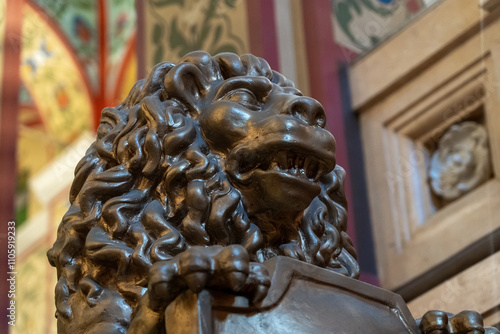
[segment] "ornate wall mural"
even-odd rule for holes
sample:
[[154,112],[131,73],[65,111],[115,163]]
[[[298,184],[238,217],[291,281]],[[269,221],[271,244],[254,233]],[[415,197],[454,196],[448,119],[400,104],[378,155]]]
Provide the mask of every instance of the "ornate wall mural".
[[248,53],[246,6],[246,0],[211,0],[207,1],[197,0],[150,0],[145,4],[146,30],[146,35],[151,39],[146,41],[146,63],[148,68],[163,60],[175,61],[187,53],[194,50],[205,50],[213,55],[222,52]]
[[[26,1],[19,18],[22,22],[20,76],[22,81],[19,96],[19,130],[16,142],[18,155],[17,168],[16,219],[18,230],[18,301],[18,322],[10,333],[56,333],[54,311],[52,304],[53,288],[55,277],[39,259],[44,256],[48,248],[48,235],[52,236],[61,217],[68,207],[67,194],[76,161],[72,157],[83,155],[94,127],[95,101],[106,96],[111,100],[122,95],[121,89],[129,89],[136,80],[137,58],[134,53],[136,15],[133,0],[102,1],[106,33],[100,33],[97,21],[99,10],[98,1],[78,1],[34,0]],[[105,39],[106,51],[101,53],[99,49],[99,39],[102,35]],[[105,58],[104,72],[99,66]],[[5,4],[5,0],[0,0],[0,10]],[[99,82],[102,75],[106,79],[104,83]],[[0,34],[4,24],[0,20]],[[33,312],[34,307],[44,311]],[[101,84],[105,85],[105,90],[100,90]]]
[[51,137],[61,148],[77,138],[80,133],[91,129],[93,117],[91,99],[81,72],[73,57],[60,39],[31,7],[25,5],[24,10],[22,53],[21,77],[37,104],[47,136]]
[[53,158],[55,150],[54,145],[50,143],[50,139],[46,135],[38,108],[30,93],[22,82],[19,94],[19,113],[18,115],[19,129],[17,141],[18,158],[18,170],[17,174],[18,182],[16,194],[16,220],[18,227],[22,226],[27,220],[30,214],[30,204],[33,211],[38,211],[36,202],[29,199],[29,178],[36,173]]
[[[18,279],[17,284],[19,292],[16,298],[18,302],[18,317],[17,326],[11,328],[11,333],[56,333],[55,324],[52,319],[53,309],[48,299],[52,293],[50,286],[55,279],[39,259],[44,256],[46,249],[46,235],[54,231],[54,224],[59,220],[55,217],[69,205],[65,196],[55,199],[49,194],[34,191],[34,185],[41,174],[45,175],[48,167],[52,166],[56,158],[83,133],[91,130],[93,118],[92,99],[85,78],[86,74],[78,58],[74,56],[71,46],[66,44],[64,38],[55,30],[51,22],[45,20],[36,7],[28,3],[22,10],[22,42],[20,75],[22,82],[19,94],[19,127],[17,141],[18,160],[17,168],[16,219],[18,230]],[[52,186],[64,184],[61,174],[66,162],[58,161],[56,165],[61,168],[49,170],[48,175],[52,176]],[[41,312],[32,312],[37,307]]]
[[97,0],[74,0],[70,1],[52,0],[31,0],[47,13],[55,24],[63,31],[79,59],[86,71],[92,86],[96,86],[98,81],[98,64],[96,56],[98,52],[98,40]]
[[332,0],[332,18],[334,26],[336,42],[356,52],[361,52],[371,48],[403,26],[412,16],[412,12],[421,8],[420,1],[410,0]]
[[[108,87],[113,87],[120,84],[119,79],[120,69],[126,66],[125,62],[129,60],[125,58],[127,50],[131,46],[130,44],[135,42],[134,38],[136,31],[136,13],[134,0],[113,0],[105,2],[106,8],[107,23],[106,27],[107,41],[107,77],[106,81]],[[135,79],[133,78],[127,88],[130,89]]]
[[433,193],[446,201],[451,201],[467,193],[486,181],[491,177],[491,170],[490,151],[488,145],[488,136],[484,126],[475,122],[470,121],[452,125],[439,141],[437,150],[433,153],[429,171],[429,182]]
[[112,0],[107,2],[106,1],[108,18],[107,31],[109,43],[108,48],[109,59],[111,62],[115,62],[119,61],[125,50],[125,47],[133,34],[136,32],[136,17],[135,4],[134,0]]

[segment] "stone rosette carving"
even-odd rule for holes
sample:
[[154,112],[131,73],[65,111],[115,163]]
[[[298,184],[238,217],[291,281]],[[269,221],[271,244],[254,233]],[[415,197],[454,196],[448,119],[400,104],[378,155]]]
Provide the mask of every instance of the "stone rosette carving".
[[432,191],[441,198],[448,201],[456,199],[472,190],[490,178],[491,172],[490,154],[488,144],[488,136],[484,126],[475,122],[467,121],[450,127],[439,141],[438,148],[432,156],[429,172],[429,180]]

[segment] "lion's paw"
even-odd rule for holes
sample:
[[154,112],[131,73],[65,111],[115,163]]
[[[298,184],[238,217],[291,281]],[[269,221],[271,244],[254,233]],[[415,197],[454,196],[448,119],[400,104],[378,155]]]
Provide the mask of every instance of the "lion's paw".
[[231,245],[226,247],[218,246],[203,247],[195,246],[179,254],[170,260],[156,262],[150,270],[149,291],[149,297],[164,305],[168,304],[182,292],[188,289],[196,293],[206,288],[210,288],[240,293],[249,297],[256,303],[265,297],[270,285],[270,278],[267,270],[262,264],[250,262],[249,255],[245,248],[239,245]]
[[481,315],[474,311],[463,311],[454,315],[442,311],[432,310],[425,313],[421,320],[419,326],[422,334],[477,334],[481,333],[488,334],[500,334],[500,331],[492,327],[483,327],[483,319]]

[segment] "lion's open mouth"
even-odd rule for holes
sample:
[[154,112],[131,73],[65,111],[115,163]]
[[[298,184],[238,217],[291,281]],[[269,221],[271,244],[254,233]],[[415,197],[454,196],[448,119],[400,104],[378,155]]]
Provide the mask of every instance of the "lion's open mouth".
[[256,154],[251,157],[246,156],[243,161],[240,161],[238,170],[239,174],[245,174],[254,170],[259,169],[265,171],[275,171],[285,173],[295,177],[307,178],[312,182],[317,182],[322,175],[326,174],[329,170],[327,163],[323,161],[315,155],[302,152],[296,152],[289,150],[280,150],[269,154],[263,155]]
[[310,203],[312,199],[320,193],[321,189],[320,179],[335,167],[334,153],[322,151],[310,143],[298,142],[289,143],[281,141],[272,143],[267,141],[262,145],[255,145],[241,146],[230,154],[225,161],[225,169],[228,173],[229,179],[242,193],[247,210],[254,212],[264,212],[268,210],[276,211],[296,212],[304,210]]

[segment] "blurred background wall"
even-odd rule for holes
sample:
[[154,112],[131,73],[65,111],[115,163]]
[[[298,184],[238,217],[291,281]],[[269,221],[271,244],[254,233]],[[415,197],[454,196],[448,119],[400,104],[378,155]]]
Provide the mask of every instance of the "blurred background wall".
[[[337,139],[337,160],[347,171],[346,191],[349,203],[349,233],[354,240],[363,272],[361,279],[374,284],[379,284],[372,233],[363,149],[358,115],[353,112],[348,74],[349,67],[374,52],[386,41],[391,39],[411,21],[424,15],[427,8],[433,9],[437,2],[429,0],[101,0],[0,0],[0,87],[2,91],[0,106],[0,226],[4,227],[8,221],[15,221],[17,226],[16,299],[16,326],[9,328],[12,333],[55,333],[53,291],[56,279],[55,270],[49,266],[45,253],[54,241],[60,219],[69,206],[68,195],[75,165],[93,140],[102,108],[119,104],[137,79],[145,77],[152,67],[160,61],[175,61],[188,52],[201,49],[216,54],[220,52],[251,53],[266,59],[272,67],[292,79],[303,93],[319,100],[325,108],[328,116],[328,126]],[[6,289],[6,243],[1,240],[0,286]],[[8,299],[3,288],[0,297],[1,332],[6,332],[5,318]],[[376,71],[379,65],[375,62],[363,71]],[[7,237],[2,229],[1,239]]]

